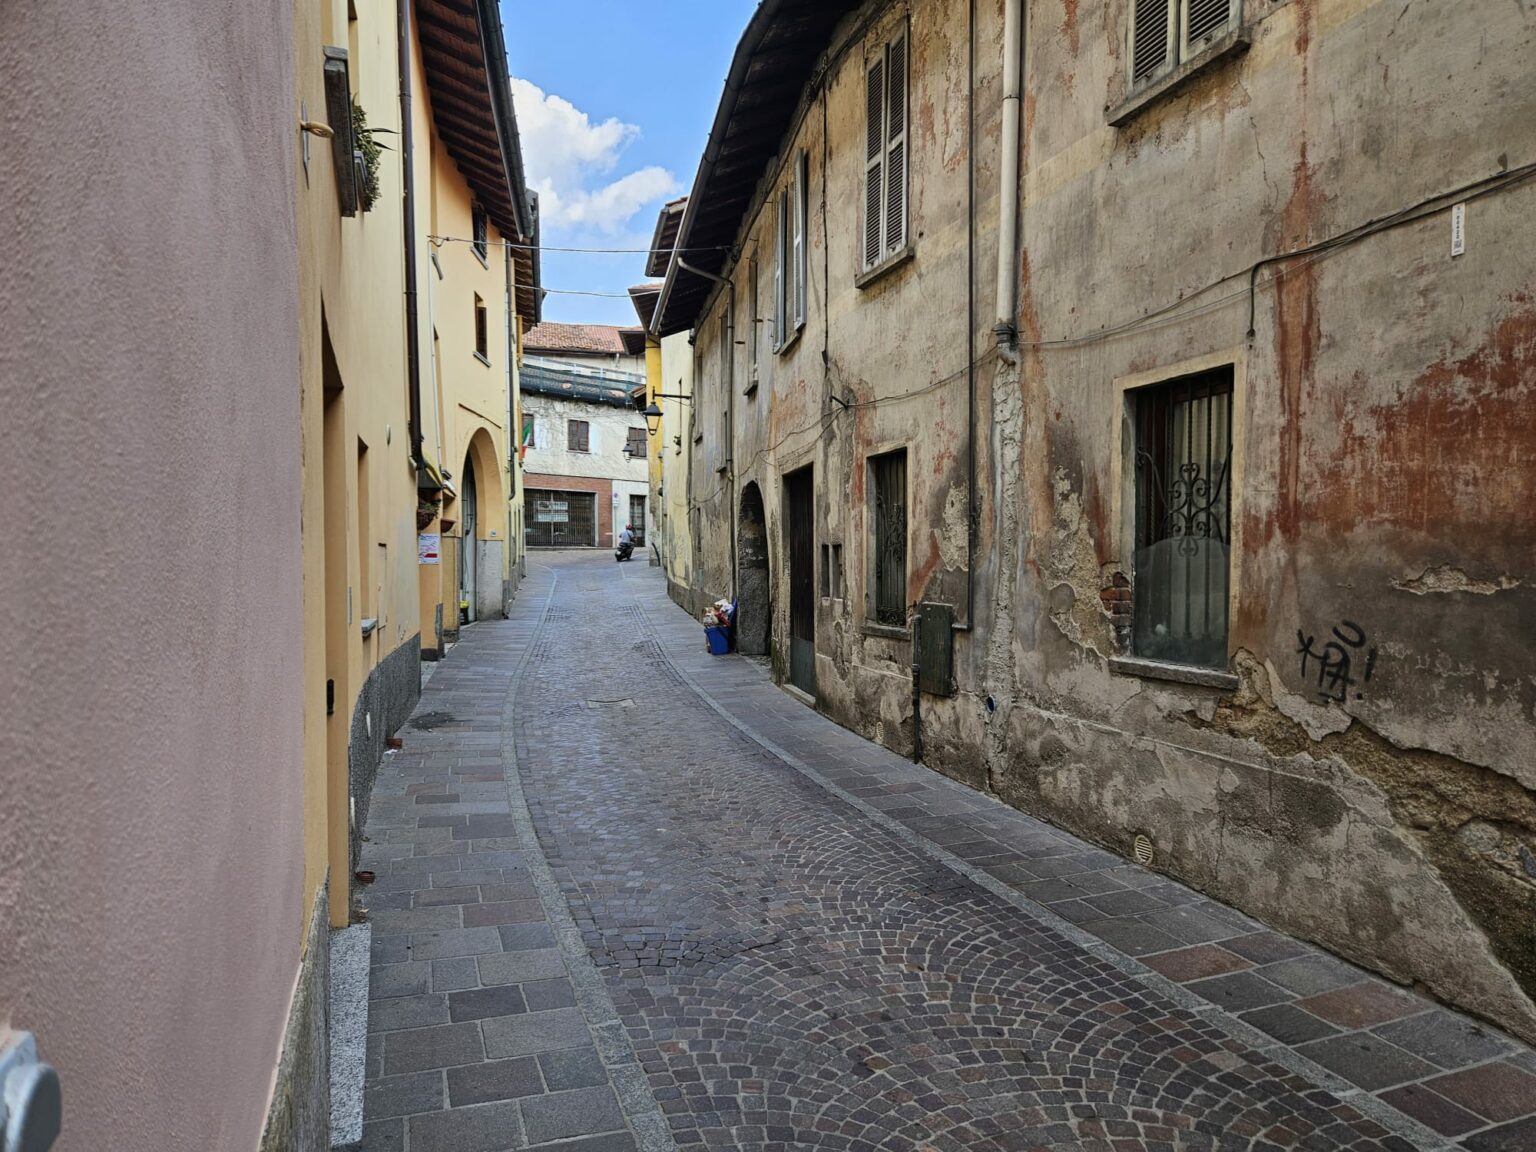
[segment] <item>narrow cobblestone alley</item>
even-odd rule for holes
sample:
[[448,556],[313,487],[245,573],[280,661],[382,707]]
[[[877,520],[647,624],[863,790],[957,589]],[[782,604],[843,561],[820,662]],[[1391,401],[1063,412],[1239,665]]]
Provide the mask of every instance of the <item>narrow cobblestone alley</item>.
[[833,725],[774,687],[755,663],[705,655],[697,625],[668,601],[656,570],[598,555],[537,557],[508,621],[471,627],[440,667],[378,779],[364,859],[380,876],[366,893],[374,933],[365,1140],[369,1152],[484,1152],[527,1147],[603,1152],[638,1149],[1067,1150],[1462,1148],[1494,1152],[1536,1148],[1536,1057],[1516,1043],[898,757]]

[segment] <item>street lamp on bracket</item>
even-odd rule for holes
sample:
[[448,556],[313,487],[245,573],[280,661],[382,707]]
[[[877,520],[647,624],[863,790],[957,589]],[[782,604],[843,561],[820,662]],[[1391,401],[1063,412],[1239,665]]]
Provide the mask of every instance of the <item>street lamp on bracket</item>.
[[653,439],[659,432],[663,413],[656,401],[662,398],[691,404],[691,396],[680,394],[672,394],[656,393],[649,404],[642,413],[647,422],[649,434]]

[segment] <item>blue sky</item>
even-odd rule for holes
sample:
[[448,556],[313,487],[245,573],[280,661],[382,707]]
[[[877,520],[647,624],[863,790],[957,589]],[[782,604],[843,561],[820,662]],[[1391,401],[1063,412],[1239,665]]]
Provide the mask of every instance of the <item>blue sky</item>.
[[[501,0],[515,104],[530,185],[540,192],[545,246],[643,248],[649,244],[660,205],[689,191],[722,90],[732,53],[755,5],[755,0],[540,0]],[[543,259],[543,283],[550,288],[619,292],[643,280],[644,256],[546,253]],[[544,301],[545,320],[630,325],[638,322],[629,301],[551,294]]]

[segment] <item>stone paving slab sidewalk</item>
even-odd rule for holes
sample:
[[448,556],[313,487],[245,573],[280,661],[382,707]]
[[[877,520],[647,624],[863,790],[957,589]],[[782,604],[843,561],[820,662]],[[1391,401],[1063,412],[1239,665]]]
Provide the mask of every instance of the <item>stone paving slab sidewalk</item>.
[[536,849],[519,795],[503,723],[512,680],[528,655],[548,589],[535,572],[519,593],[526,608],[509,621],[475,624],[435,671],[402,735],[403,750],[388,754],[375,787],[362,857],[378,879],[361,890],[373,929],[363,1143],[364,1152],[493,1152],[522,1148],[585,1152],[631,1152],[656,1145],[643,1136],[662,1124],[639,1069]]
[[1462,1147],[1473,1152],[1536,1151],[1536,1052],[1510,1037],[1367,973],[1309,944],[1287,937],[1174,881],[1137,866],[858,737],[776,688],[756,661],[707,655],[698,624],[668,600],[659,575],[632,582],[660,643],[687,683],[732,724],[790,764],[963,873],[1023,904],[1077,942],[1207,1017],[1219,1018],[1227,1030],[1357,1106],[1385,1106],[1421,1124],[1422,1147]]

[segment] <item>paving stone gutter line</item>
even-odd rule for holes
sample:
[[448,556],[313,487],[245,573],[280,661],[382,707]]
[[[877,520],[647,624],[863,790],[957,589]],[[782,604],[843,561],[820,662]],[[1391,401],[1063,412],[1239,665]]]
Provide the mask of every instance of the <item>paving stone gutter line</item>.
[[1267,1058],[1323,1088],[1425,1152],[1465,1152],[1464,1148],[1393,1108],[1306,1057],[1115,948],[1038,903],[1029,900],[992,875],[972,865],[824,777],[815,768],[759,732],[728,710],[672,655],[652,608],[679,611],[671,602],[652,595],[651,600],[636,598],[666,663],[699,698],[733,728],[833,796],[850,805],[890,835],[958,873],[1045,924],[1087,952],[1131,976],[1185,1010],[1216,1023],[1231,1036],[1253,1047]]
[[559,581],[559,572],[549,569],[549,585],[543,590],[538,622],[512,673],[503,711],[501,752],[514,830],[531,879],[569,973],[578,1007],[585,1017],[639,1152],[676,1152],[677,1147],[670,1128],[650,1090],[649,1084],[602,976],[594,964],[537,839],[519,771],[515,723],[518,694],[528,666],[549,621],[549,613]]

